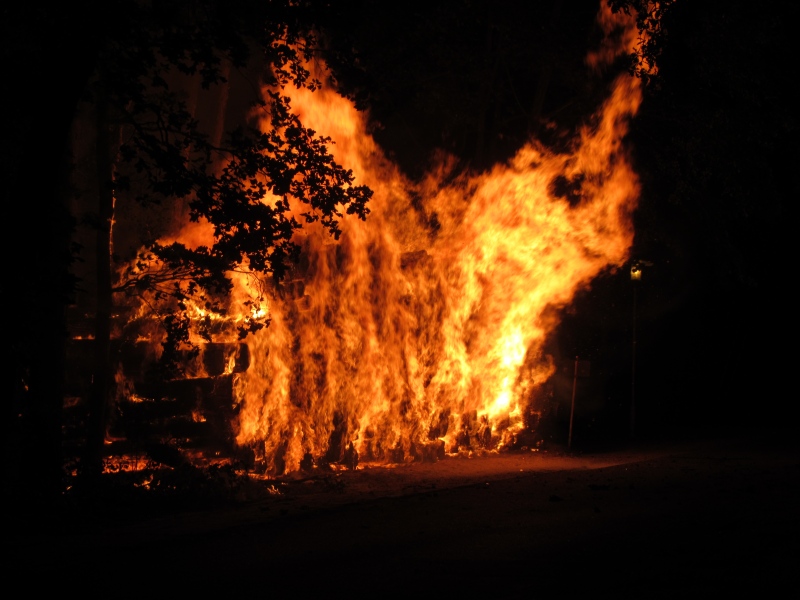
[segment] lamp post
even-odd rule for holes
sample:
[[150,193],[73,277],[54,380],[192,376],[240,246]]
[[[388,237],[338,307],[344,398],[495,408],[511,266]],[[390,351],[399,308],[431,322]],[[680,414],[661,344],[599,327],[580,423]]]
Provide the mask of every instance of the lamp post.
[[635,380],[636,370],[637,338],[637,301],[638,289],[642,276],[642,268],[645,266],[652,266],[652,262],[641,260],[632,260],[630,271],[630,276],[633,286],[632,336],[631,391],[630,416],[630,437],[635,438],[636,412]]

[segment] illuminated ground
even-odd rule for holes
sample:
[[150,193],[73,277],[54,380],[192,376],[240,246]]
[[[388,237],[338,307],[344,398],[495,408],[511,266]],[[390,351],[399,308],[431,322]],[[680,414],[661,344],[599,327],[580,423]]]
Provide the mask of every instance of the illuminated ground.
[[291,480],[275,487],[278,493],[233,509],[207,511],[129,524],[99,527],[79,535],[46,536],[37,534],[13,541],[10,572],[55,574],[66,583],[91,584],[113,592],[140,586],[150,594],[175,586],[226,586],[233,590],[253,590],[266,597],[318,596],[320,591],[337,596],[382,597],[396,590],[426,596],[503,597],[673,597],[677,594],[746,590],[762,593],[790,584],[800,553],[800,451],[783,433],[646,447],[600,454],[571,456],[557,452],[509,454],[479,459],[464,458],[391,469],[376,468]]

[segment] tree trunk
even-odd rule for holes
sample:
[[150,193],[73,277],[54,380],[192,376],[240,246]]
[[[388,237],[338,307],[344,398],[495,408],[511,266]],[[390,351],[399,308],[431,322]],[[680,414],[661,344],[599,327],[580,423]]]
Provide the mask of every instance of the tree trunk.
[[110,355],[110,344],[112,304],[111,257],[112,246],[111,229],[114,207],[114,197],[112,185],[113,171],[110,125],[106,100],[101,94],[96,103],[96,166],[98,201],[98,211],[96,227],[96,295],[93,379],[89,401],[86,443],[82,472],[90,484],[102,474],[103,449],[106,431],[109,400],[111,396],[112,379]]

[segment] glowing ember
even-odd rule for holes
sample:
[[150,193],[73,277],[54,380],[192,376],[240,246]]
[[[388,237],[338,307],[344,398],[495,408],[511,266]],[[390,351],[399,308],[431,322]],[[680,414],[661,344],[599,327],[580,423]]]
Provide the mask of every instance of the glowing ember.
[[[536,405],[537,392],[555,370],[543,347],[558,321],[557,312],[602,271],[623,265],[634,236],[630,216],[636,205],[639,188],[621,141],[641,99],[637,81],[628,75],[618,77],[608,100],[575,139],[570,154],[555,154],[532,140],[509,162],[485,173],[454,176],[445,157],[419,182],[408,180],[384,155],[366,130],[364,117],[331,89],[293,91],[292,104],[305,125],[336,141],[330,151],[374,192],[366,222],[345,216],[340,240],[335,241],[317,224],[305,227],[296,239],[303,256],[287,281],[268,298],[271,326],[248,337],[250,368],[234,375],[234,393],[239,405],[236,443],[254,448],[257,460],[267,473],[294,471],[319,462],[400,461],[440,458],[447,453],[498,449],[512,443]],[[630,36],[623,36],[619,45],[591,55],[595,66],[629,49]],[[234,280],[237,294],[253,297],[252,280],[243,276]],[[579,200],[557,196],[560,181],[577,188]],[[185,234],[195,240],[202,232],[195,223]]]

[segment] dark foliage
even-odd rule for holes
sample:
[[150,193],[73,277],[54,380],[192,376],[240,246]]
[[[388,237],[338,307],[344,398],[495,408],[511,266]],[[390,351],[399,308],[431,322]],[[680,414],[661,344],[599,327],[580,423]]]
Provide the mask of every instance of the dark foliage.
[[[230,273],[239,270],[258,280],[268,276],[278,283],[300,251],[291,238],[304,223],[320,222],[334,237],[340,236],[339,219],[345,212],[366,218],[370,189],[354,185],[353,174],[336,163],[327,147],[332,141],[303,126],[280,89],[288,84],[313,89],[318,85],[304,65],[319,51],[311,9],[321,10],[310,2],[245,2],[226,3],[208,2],[190,6],[182,2],[118,3],[113,27],[101,52],[89,100],[108,102],[124,140],[117,151],[121,167],[113,184],[118,194],[131,193],[131,180],[136,179],[136,199],[142,203],[158,203],[173,199],[186,199],[191,221],[207,221],[213,228],[214,244],[192,248],[177,242],[166,245],[150,240],[135,262],[127,267],[113,290],[140,296],[158,315],[166,331],[164,357],[174,367],[179,366],[169,359],[188,341],[193,328],[208,341],[211,335],[207,320],[195,323],[188,315],[190,301],[216,316],[224,315],[227,294],[231,289]],[[243,69],[255,58],[264,63],[266,83],[274,87],[262,107],[272,128],[266,134],[255,127],[239,127],[215,145],[170,81],[175,72],[200,79],[203,88],[225,84],[224,62]],[[267,311],[259,311],[263,296],[252,298],[251,316],[239,328],[240,338],[268,324]],[[292,212],[303,205],[307,207],[297,221]]]
[[629,57],[629,69],[632,74],[643,79],[646,83],[658,86],[660,80],[658,73],[658,67],[664,47],[668,44],[669,32],[669,23],[676,0],[661,0],[657,2],[650,0],[609,0],[609,6],[616,12],[621,12],[634,15],[639,31],[638,47]]
[[[150,241],[140,260],[115,285],[117,303],[129,292],[145,299],[165,327],[165,373],[178,365],[181,347],[190,335],[187,309],[191,302],[217,314],[226,309],[230,273],[245,261],[264,270],[251,276],[280,279],[297,250],[291,245],[291,233],[307,221],[318,220],[336,236],[338,217],[348,211],[365,217],[370,190],[353,185],[352,174],[334,162],[327,150],[328,140],[301,126],[280,90],[283,85],[316,86],[303,62],[318,53],[316,26],[332,8],[318,2],[233,0],[204,2],[116,0],[100,4],[11,4],[2,8],[3,50],[9,69],[3,85],[10,106],[3,128],[3,170],[9,202],[17,208],[11,233],[10,290],[16,313],[9,326],[12,361],[3,425],[6,453],[14,467],[8,488],[22,502],[53,499],[62,492],[62,432],[67,311],[81,294],[93,293],[93,275],[79,282],[72,271],[78,252],[90,265],[93,249],[76,249],[70,240],[76,220],[69,210],[77,191],[71,185],[76,156],[70,156],[76,114],[92,105],[97,115],[98,164],[107,157],[115,169],[99,168],[95,191],[103,198],[134,198],[143,203],[162,204],[179,199],[190,206],[192,219],[207,219],[216,230],[215,242],[201,249]],[[276,92],[262,107],[277,129],[270,136],[246,127],[215,144],[174,85],[176,79],[192,80],[209,89],[224,85],[227,72],[253,63]],[[111,285],[98,273],[97,297],[86,310],[97,315],[97,333],[96,398],[90,402],[90,446],[102,446],[103,405],[108,396],[108,341],[108,325]],[[99,233],[110,228],[110,201],[92,216]],[[203,338],[212,335],[208,320],[190,321]],[[278,203],[269,208],[258,201],[264,193],[278,193]],[[242,334],[267,325],[264,319],[243,324]],[[305,215],[296,221],[289,216],[290,207]]]

